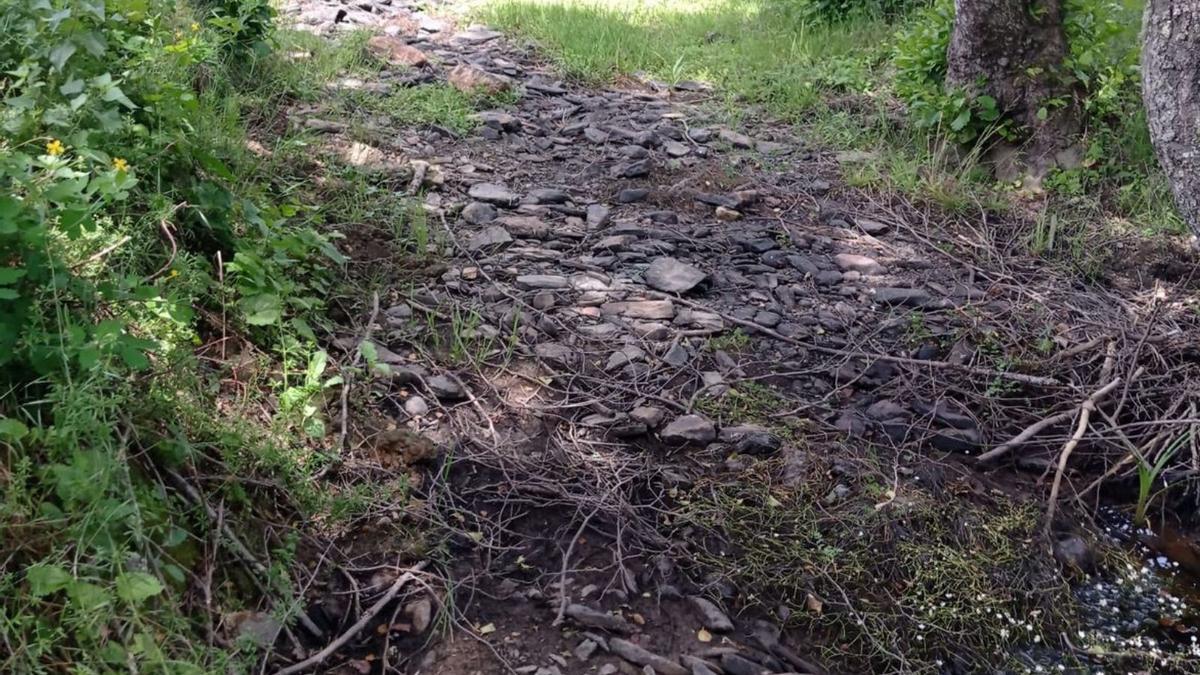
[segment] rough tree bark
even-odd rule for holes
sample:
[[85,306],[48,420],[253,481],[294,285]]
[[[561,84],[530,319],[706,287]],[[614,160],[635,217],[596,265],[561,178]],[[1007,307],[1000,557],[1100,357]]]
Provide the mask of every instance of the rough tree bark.
[[[1061,0],[955,0],[956,15],[948,53],[947,86],[963,88],[977,95],[984,94],[994,97],[1001,111],[1033,132],[1026,150],[1027,160],[1034,169],[1043,169],[1052,164],[1054,154],[1065,147],[1079,131],[1078,99],[1061,70],[1069,49],[1064,29]],[[1062,106],[1047,106],[1052,99],[1058,100]],[[1038,115],[1044,107],[1046,114]]]
[[1152,141],[1161,166],[1168,178],[1180,213],[1194,233],[1200,236],[1200,0],[1148,0],[1144,13],[1142,63],[1143,95]]

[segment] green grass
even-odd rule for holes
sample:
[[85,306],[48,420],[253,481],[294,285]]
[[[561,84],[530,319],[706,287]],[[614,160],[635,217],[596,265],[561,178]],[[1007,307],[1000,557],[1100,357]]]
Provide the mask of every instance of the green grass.
[[883,20],[866,20],[834,26],[809,23],[806,19],[780,11],[781,5],[755,0],[691,0],[683,2],[641,2],[634,0],[605,0],[575,3],[550,0],[499,0],[482,8],[483,17],[494,24],[534,38],[547,47],[569,75],[593,81],[641,71],[661,81],[697,80],[717,84],[731,111],[741,107],[738,98],[766,105],[772,114],[795,120],[822,103],[823,94],[831,89],[862,90],[869,87],[868,69],[871,62],[883,56],[881,49],[890,30]]

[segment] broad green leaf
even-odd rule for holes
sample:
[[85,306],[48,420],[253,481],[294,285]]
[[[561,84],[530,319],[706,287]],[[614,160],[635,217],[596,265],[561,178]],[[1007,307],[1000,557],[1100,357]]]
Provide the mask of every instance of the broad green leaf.
[[96,610],[110,603],[111,599],[106,589],[96,584],[75,580],[67,588],[67,593],[73,605],[81,610]]
[[30,585],[30,593],[36,597],[42,597],[48,595],[64,588],[74,580],[71,574],[59,565],[37,564],[26,569],[26,579]]
[[950,127],[953,131],[960,131],[965,128],[970,120],[971,114],[969,110],[964,110],[958,114],[955,119],[951,122]]
[[119,598],[132,604],[138,604],[161,593],[163,589],[161,582],[154,576],[144,572],[134,572],[120,575],[117,580],[117,594]]
[[8,267],[0,267],[0,286],[5,285],[11,285],[15,283],[26,275],[26,270],[24,269]]
[[0,300],[14,300],[20,297],[20,295],[16,290],[9,288],[0,288]]
[[49,59],[54,68],[60,72],[62,71],[66,62],[77,50],[76,45],[69,41],[64,41],[51,50],[49,55]]
[[29,432],[28,426],[16,419],[5,417],[0,419],[0,440],[6,440],[12,442],[18,441],[25,437]]
[[273,325],[282,318],[283,311],[282,302],[278,296],[271,294],[261,294],[244,299],[242,305],[246,315],[246,322],[251,325]]

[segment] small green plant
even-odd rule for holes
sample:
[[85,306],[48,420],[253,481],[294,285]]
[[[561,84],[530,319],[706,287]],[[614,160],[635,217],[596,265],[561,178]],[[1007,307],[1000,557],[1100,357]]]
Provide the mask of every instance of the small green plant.
[[1163,491],[1154,492],[1153,487],[1155,482],[1182,446],[1189,438],[1190,432],[1178,437],[1162,450],[1152,464],[1144,457],[1138,454],[1138,496],[1135,510],[1134,521],[1138,526],[1146,523],[1148,509],[1154,497]]
[[708,343],[709,350],[714,352],[719,351],[723,351],[740,352],[750,345],[750,339],[748,334],[740,328],[737,328],[732,331],[713,337],[709,338]]

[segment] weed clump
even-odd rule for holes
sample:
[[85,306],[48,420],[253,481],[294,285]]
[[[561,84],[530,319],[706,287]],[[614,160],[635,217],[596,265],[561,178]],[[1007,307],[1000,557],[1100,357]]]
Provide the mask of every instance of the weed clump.
[[860,464],[832,463],[808,457],[758,462],[737,478],[714,478],[698,484],[682,499],[673,522],[692,544],[695,560],[706,579],[728,579],[754,604],[789,617],[787,623],[824,638],[826,662],[842,672],[937,672],[950,663],[966,671],[1004,662],[1015,648],[1054,640],[1072,615],[1072,595],[1055,567],[1030,550],[1038,534],[1040,513],[1035,506],[990,493],[950,497],[968,486],[955,483],[934,487],[916,479],[894,480],[873,469],[869,459]]

